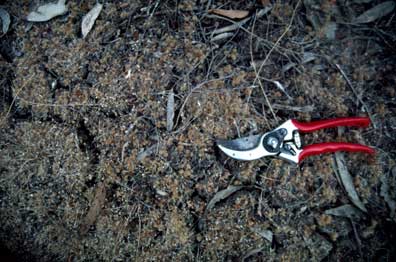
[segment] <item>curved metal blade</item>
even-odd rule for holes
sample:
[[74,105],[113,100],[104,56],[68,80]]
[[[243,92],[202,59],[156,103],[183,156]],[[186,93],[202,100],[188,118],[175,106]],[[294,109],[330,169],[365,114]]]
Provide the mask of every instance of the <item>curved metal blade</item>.
[[269,155],[270,153],[264,149],[262,145],[262,141],[265,135],[256,135],[238,139],[232,140],[217,140],[217,144],[220,149],[227,155],[235,159],[248,161],[258,159],[265,156]]

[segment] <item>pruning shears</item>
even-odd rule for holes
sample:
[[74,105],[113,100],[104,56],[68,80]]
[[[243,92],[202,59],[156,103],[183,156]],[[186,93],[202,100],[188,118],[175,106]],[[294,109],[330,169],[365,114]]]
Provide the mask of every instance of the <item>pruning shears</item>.
[[301,163],[305,158],[309,156],[340,151],[359,152],[370,154],[376,153],[373,148],[364,145],[344,142],[330,142],[308,145],[303,147],[301,141],[300,133],[310,133],[322,129],[343,126],[368,127],[371,120],[367,117],[347,117],[345,118],[339,118],[309,122],[302,122],[292,119],[287,121],[272,131],[266,133],[233,140],[217,140],[218,147],[228,156],[235,159],[248,161],[257,159],[268,156],[276,156],[297,164]]

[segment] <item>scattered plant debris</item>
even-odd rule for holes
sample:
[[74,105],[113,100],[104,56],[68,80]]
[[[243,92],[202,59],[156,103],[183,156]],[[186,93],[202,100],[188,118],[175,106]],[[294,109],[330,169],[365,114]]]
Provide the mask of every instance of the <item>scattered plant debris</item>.
[[244,10],[232,10],[216,9],[212,9],[208,11],[210,15],[211,14],[214,14],[230,18],[231,19],[242,19],[248,16],[249,14],[249,12]]
[[8,12],[5,9],[1,8],[0,9],[0,17],[2,25],[2,33],[5,34],[7,33],[10,25],[10,16]]
[[386,202],[390,210],[390,218],[394,220],[396,223],[396,193],[395,195],[396,187],[396,166],[393,166],[390,171],[388,175],[381,176],[381,191],[380,193]]
[[325,211],[325,214],[330,215],[344,217],[349,218],[354,220],[358,219],[362,216],[362,212],[353,206],[348,204],[334,208],[330,209],[329,209]]
[[80,227],[80,235],[86,235],[90,227],[94,225],[100,212],[102,209],[105,202],[106,192],[105,184],[101,182],[97,185],[91,204],[87,213]]
[[382,3],[381,3],[370,9],[366,11],[365,12],[354,19],[353,18],[353,23],[368,23],[372,22],[389,14],[393,11],[396,5],[395,1],[386,1]]
[[28,21],[33,22],[44,22],[50,20],[55,17],[58,16],[65,14],[68,10],[68,8],[65,4],[66,0],[58,0],[58,2],[56,3],[49,3],[39,6],[36,11],[34,11],[30,12],[26,18]]
[[348,196],[354,205],[358,207],[361,211],[367,212],[367,210],[357,194],[351,175],[350,175],[346,166],[345,159],[343,153],[338,152],[336,153],[335,154],[335,160],[334,167],[336,167],[335,171],[337,175],[342,186],[346,192]]
[[173,91],[170,91],[168,95],[167,106],[167,130],[168,132],[172,131],[174,123],[174,112],[175,104],[174,95]]
[[257,228],[254,228],[253,231],[264,238],[265,239],[269,241],[271,244],[273,240],[273,232],[270,230],[261,230]]
[[103,5],[99,3],[98,3],[83,17],[81,25],[81,30],[83,38],[85,38],[91,30],[102,9],[103,7]]
[[212,199],[209,202],[206,208],[206,210],[210,210],[214,207],[216,203],[227,198],[234,193],[242,189],[244,187],[242,186],[235,186],[231,185],[227,187],[227,188],[216,193]]

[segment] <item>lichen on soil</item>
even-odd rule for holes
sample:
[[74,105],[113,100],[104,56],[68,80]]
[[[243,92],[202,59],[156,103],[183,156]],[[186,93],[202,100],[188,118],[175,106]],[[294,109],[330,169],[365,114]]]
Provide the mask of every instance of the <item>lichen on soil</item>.
[[[82,18],[97,1],[67,1],[68,12],[47,22],[29,24],[24,19],[32,8],[45,1],[7,1],[3,7],[13,16],[10,31],[1,37],[0,82],[0,238],[1,246],[22,261],[155,261],[235,261],[313,261],[364,260],[389,261],[395,258],[395,215],[391,204],[396,202],[395,158],[396,17],[394,12],[364,24],[352,23],[354,17],[377,5],[380,1],[107,1],[87,38],[82,38],[80,26]],[[247,162],[230,159],[216,148],[216,138],[228,139],[267,131],[292,118],[304,121],[348,116],[369,116],[373,123],[369,128],[321,131],[303,138],[308,143],[327,141],[351,141],[369,145],[376,149],[375,157],[358,154],[344,154],[356,191],[367,210],[357,220],[325,214],[326,210],[352,203],[336,175],[334,155],[328,154],[308,158],[298,168],[280,159],[268,158]],[[248,10],[250,19],[232,31],[229,37],[213,41],[213,31],[240,21],[209,14],[209,9]],[[216,194],[232,185],[241,189],[219,201],[208,210],[207,205]],[[174,94],[173,130],[167,130],[167,105],[170,91]],[[271,7],[266,16],[254,17],[265,7]],[[274,81],[282,84],[283,90]]]

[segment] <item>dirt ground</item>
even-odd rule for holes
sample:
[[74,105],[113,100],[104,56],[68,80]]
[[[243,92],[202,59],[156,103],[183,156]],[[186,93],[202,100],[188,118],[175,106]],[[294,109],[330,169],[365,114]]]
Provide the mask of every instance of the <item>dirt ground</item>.
[[[43,23],[27,23],[26,16],[45,1],[7,1],[1,5],[11,16],[10,30],[1,36],[0,81],[0,240],[2,248],[22,261],[243,261],[394,261],[396,257],[396,149],[396,14],[394,10],[377,10],[382,0],[325,1],[308,0],[300,1],[105,1],[101,12],[87,37],[82,37],[81,20],[97,2],[91,1],[67,1],[68,12]],[[216,138],[230,139],[271,130],[291,118],[306,121],[347,116],[369,116],[372,122],[369,128],[331,129],[304,136],[305,142],[348,141],[369,145],[377,151],[375,156],[351,153],[322,155],[308,158],[298,167],[282,160],[270,157],[248,162],[230,159],[216,148]],[[341,177],[343,169],[352,180],[347,186]],[[218,9],[247,11],[221,15]],[[224,33],[218,31],[230,26],[235,28]]]

